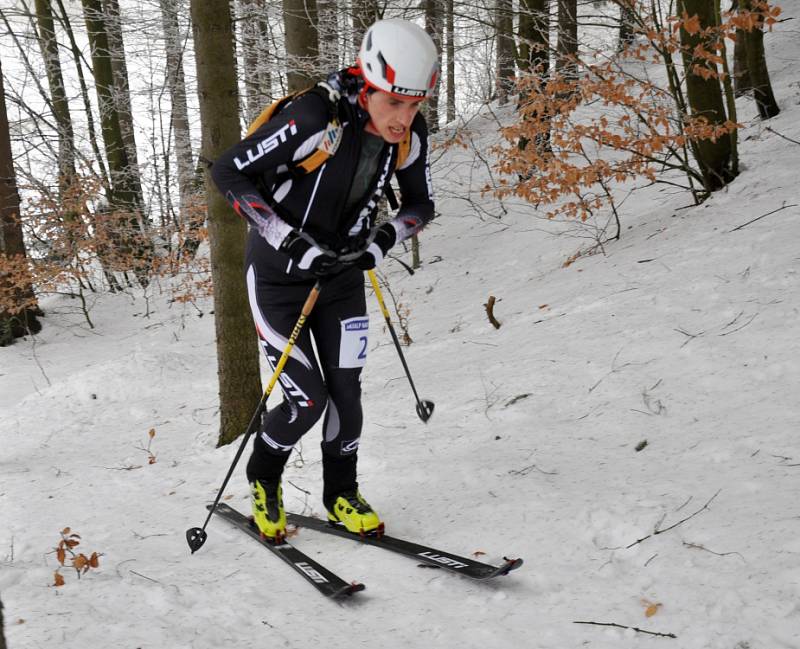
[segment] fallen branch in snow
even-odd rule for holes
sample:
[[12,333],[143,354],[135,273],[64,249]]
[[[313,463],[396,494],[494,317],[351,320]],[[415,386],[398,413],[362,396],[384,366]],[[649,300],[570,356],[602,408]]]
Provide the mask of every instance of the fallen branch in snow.
[[507,472],[511,475],[526,475],[534,470],[546,475],[558,475],[558,471],[546,471],[540,468],[535,464],[530,465],[518,470],[510,470]]
[[311,492],[295,484],[292,481],[288,480],[286,482],[299,491],[307,495],[311,495]]
[[37,342],[37,338],[36,334],[31,334],[31,349],[32,357],[48,385],[49,386],[53,386],[39,359],[36,352]]
[[[734,333],[739,331],[743,329],[751,323],[760,314],[757,312],[749,318],[746,322],[735,329],[725,332],[718,334],[721,336],[726,336]],[[726,327],[731,325],[729,323]]]
[[505,404],[504,407],[508,407],[518,402],[531,396],[531,393],[524,393],[514,397]]
[[627,367],[637,365],[645,365],[652,361],[636,362],[627,362],[619,366],[615,365],[617,360],[624,348],[623,346],[615,355],[612,361],[612,369],[602,377],[592,386],[588,390],[589,393],[593,392],[607,377],[620,371]]
[[501,323],[496,319],[494,315],[493,310],[496,300],[495,296],[490,295],[487,302],[484,305],[487,315],[489,322],[493,325],[495,329],[499,329],[501,327]]
[[739,230],[770,215],[789,208],[799,206],[796,204],[786,205],[784,200],[784,203],[781,207],[753,219],[732,229],[731,233]]
[[651,393],[659,386],[663,379],[659,379],[654,385],[649,388],[644,388],[641,394],[644,404],[648,411],[646,414],[656,415],[660,415],[666,412],[667,408],[663,404],[661,400],[653,397]]
[[677,635],[670,633],[663,633],[645,630],[639,628],[615,623],[611,623],[588,621],[574,621],[575,624],[591,625],[612,627],[624,629],[629,629],[639,633],[662,637],[666,637],[676,639]]
[[653,533],[641,538],[626,546],[625,549],[629,549],[642,542],[654,536],[664,533],[673,529],[686,522],[701,513],[702,511],[707,510],[712,501],[718,496],[721,490],[718,490],[702,507],[690,515],[664,529],[659,529],[660,520]]
[[709,549],[702,545],[684,541],[683,544],[686,548],[702,550],[721,557],[732,555],[736,555],[744,561],[744,557],[738,552],[733,551],[729,552],[716,552]]
[[155,579],[133,570],[129,570],[130,573],[157,584],[161,584],[162,583]]
[[800,145],[800,141],[795,140],[776,131],[772,128],[768,126],[766,130],[771,132],[788,141],[794,143],[798,145]]
[[681,345],[681,348],[685,347],[689,342],[695,338],[702,336],[706,331],[702,331],[696,334],[692,334],[680,328],[674,328],[674,330],[687,336],[687,340]]

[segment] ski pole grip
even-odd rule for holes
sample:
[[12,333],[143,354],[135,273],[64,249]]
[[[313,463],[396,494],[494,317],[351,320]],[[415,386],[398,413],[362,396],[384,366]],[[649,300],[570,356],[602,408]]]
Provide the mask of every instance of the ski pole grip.
[[317,281],[308,296],[301,310],[302,315],[307,318],[310,314],[314,306],[319,295],[321,286],[320,281]]

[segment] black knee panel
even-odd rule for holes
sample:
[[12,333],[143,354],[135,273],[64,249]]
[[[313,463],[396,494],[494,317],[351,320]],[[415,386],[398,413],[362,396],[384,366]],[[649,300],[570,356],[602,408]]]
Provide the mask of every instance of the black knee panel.
[[328,383],[328,408],[323,429],[323,436],[322,449],[324,454],[342,457],[352,455],[357,451],[362,430],[363,416],[361,401],[360,369],[337,369],[328,369],[326,376]]

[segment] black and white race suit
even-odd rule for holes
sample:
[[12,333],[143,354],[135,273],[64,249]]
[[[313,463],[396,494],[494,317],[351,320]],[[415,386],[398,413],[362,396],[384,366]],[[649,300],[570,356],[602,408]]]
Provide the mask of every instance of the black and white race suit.
[[[330,120],[329,103],[317,93],[302,94],[250,135],[221,155],[212,166],[212,178],[237,212],[249,222],[246,258],[247,290],[262,348],[272,368],[282,353],[304,301],[316,278],[297,267],[279,247],[291,229],[306,233],[321,245],[336,251],[353,249],[364,243],[374,225],[379,200],[393,174],[400,189],[400,209],[395,219],[398,243],[418,228],[404,229],[403,223],[427,224],[434,216],[426,123],[420,113],[412,121],[410,153],[400,168],[396,168],[398,145],[385,143],[368,189],[349,211],[345,207],[361,154],[362,135],[369,116],[357,103],[362,81],[342,71],[327,79],[342,94],[336,107],[342,128],[341,140],[336,153],[309,174],[300,172],[293,166],[319,147]],[[325,413],[322,444],[326,495],[348,488],[355,483],[355,459],[362,428],[360,374],[366,360],[368,333],[363,272],[352,266],[334,277],[324,279],[321,294],[280,378],[285,401],[265,416],[248,467],[248,478],[269,480],[280,476],[287,457],[298,440]],[[319,357],[313,352],[312,337]]]

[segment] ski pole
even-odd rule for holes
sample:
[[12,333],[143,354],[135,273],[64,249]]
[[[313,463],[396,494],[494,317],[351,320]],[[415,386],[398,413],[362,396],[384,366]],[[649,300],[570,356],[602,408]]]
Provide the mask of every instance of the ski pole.
[[255,431],[265,410],[268,399],[289,357],[304,324],[311,312],[319,295],[321,285],[319,279],[311,290],[302,308],[301,313],[288,340],[285,348],[277,364],[270,380],[250,421],[242,441],[205,521],[202,528],[195,527],[186,530],[186,539],[193,555],[207,541],[207,534],[205,530],[215,510],[250,437]]
[[377,278],[373,270],[369,270],[368,275],[373,288],[381,310],[384,317],[412,390],[417,403],[416,407],[416,411],[419,417],[423,422],[427,422],[433,413],[434,407],[434,403],[429,400],[421,400],[418,395],[397,336],[391,321],[389,312],[384,302]]

